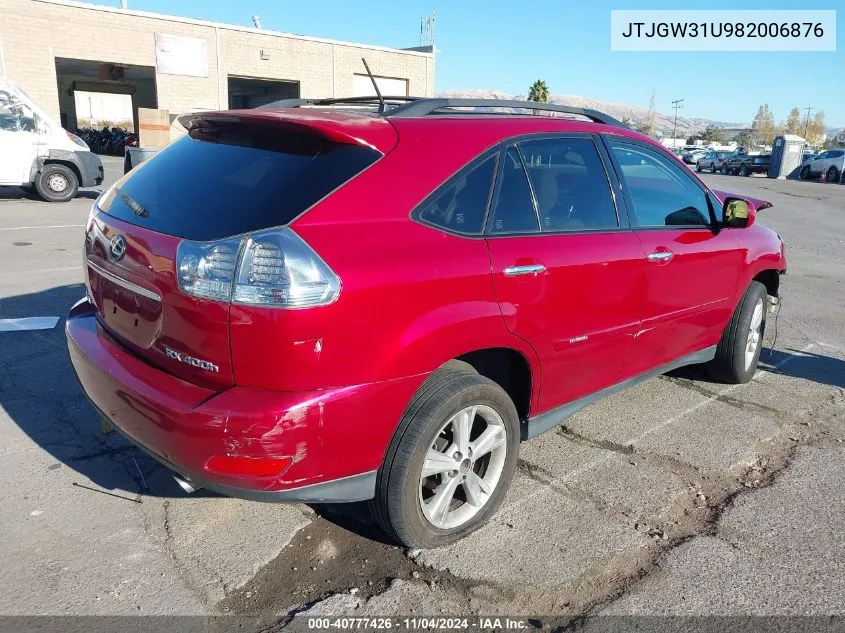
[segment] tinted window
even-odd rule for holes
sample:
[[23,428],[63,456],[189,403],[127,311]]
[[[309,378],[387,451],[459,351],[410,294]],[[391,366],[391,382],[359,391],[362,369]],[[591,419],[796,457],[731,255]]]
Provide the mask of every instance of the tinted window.
[[828,153],[828,158],[837,158],[843,156],[844,152],[840,150],[834,150],[829,152]]
[[531,141],[520,144],[520,150],[524,159],[537,202],[542,231],[574,231],[586,229],[599,229],[616,228],[618,224],[616,213],[604,167],[592,140],[580,138],[562,138]]
[[705,194],[682,168],[667,157],[662,156],[656,152],[639,146],[615,142],[611,142],[612,151],[619,162],[628,191],[633,203],[638,225],[645,227],[676,226],[701,226],[710,224],[709,209]]
[[501,184],[495,205],[493,209],[490,227],[490,233],[512,233],[539,232],[539,225],[524,167],[520,156],[515,148],[511,148],[505,153],[501,173]]
[[311,134],[306,135],[261,128],[247,129],[242,125],[223,130],[210,128],[192,133],[175,142],[120,180],[117,186],[125,196],[111,195],[101,201],[102,210],[122,220],[156,231],[193,240],[210,240],[288,223],[319,200],[379,158],[381,154],[370,148],[327,142]]
[[481,232],[497,162],[495,156],[491,156],[478,165],[453,180],[430,202],[425,203],[418,216],[420,220],[457,232],[477,234]]

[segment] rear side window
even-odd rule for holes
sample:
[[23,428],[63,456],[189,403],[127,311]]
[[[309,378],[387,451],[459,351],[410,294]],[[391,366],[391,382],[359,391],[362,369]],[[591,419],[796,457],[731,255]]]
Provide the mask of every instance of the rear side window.
[[618,228],[618,220],[607,175],[592,139],[565,137],[524,142],[519,145],[537,202],[542,232],[548,232],[611,229]]
[[434,199],[424,203],[423,207],[415,215],[420,221],[455,232],[467,234],[480,234],[482,231],[484,219],[492,187],[496,164],[496,156],[494,155],[465,170],[446,184],[445,188],[435,193]]
[[525,169],[520,155],[516,148],[512,147],[505,154],[500,174],[501,182],[498,195],[493,209],[489,230],[491,234],[522,233],[530,233],[539,232],[539,223]]
[[374,149],[353,145],[332,143],[314,135],[263,127],[234,126],[230,128],[195,131],[174,143],[118,181],[119,195],[109,195],[100,202],[103,211],[124,221],[156,231],[192,240],[210,240],[289,223],[304,211],[377,160],[382,155]]

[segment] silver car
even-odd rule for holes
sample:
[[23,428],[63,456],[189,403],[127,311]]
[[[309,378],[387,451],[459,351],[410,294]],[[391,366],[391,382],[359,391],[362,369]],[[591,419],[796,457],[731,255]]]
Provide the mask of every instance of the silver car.
[[845,149],[833,149],[822,152],[813,158],[804,163],[800,172],[800,179],[805,180],[819,177],[824,173],[827,182],[839,182],[845,167]]
[[709,150],[706,154],[699,158],[696,164],[696,171],[700,172],[706,169],[714,173],[721,170],[722,165],[727,157],[730,153],[729,151],[721,151]]

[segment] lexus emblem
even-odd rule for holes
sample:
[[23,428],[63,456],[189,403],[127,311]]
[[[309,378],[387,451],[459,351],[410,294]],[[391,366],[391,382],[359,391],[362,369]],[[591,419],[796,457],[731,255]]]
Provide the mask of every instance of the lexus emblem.
[[109,251],[110,251],[110,255],[113,261],[119,261],[125,255],[126,249],[126,245],[125,238],[121,235],[116,235],[111,241]]

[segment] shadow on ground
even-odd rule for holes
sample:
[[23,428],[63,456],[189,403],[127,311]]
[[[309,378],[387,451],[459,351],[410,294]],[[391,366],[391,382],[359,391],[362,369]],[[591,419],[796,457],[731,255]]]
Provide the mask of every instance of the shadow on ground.
[[821,384],[845,389],[845,361],[834,357],[794,349],[780,350],[767,349],[760,362],[761,368],[778,374],[807,380]]
[[[106,491],[136,501],[143,495],[162,497],[182,497],[186,495],[176,484],[169,471],[118,435],[101,436],[99,416],[86,399],[78,384],[68,356],[64,331],[64,318],[70,307],[85,293],[84,284],[74,284],[0,300],[0,318],[16,318],[30,316],[57,316],[62,318],[53,330],[0,332],[0,405],[19,428],[39,446],[80,475],[76,484],[81,495]],[[825,355],[794,350],[772,350],[766,349],[760,365],[772,372],[845,389],[845,361]],[[388,542],[387,537],[370,521],[365,504],[314,506],[319,514],[340,527],[377,541]],[[692,366],[672,373],[694,380],[711,381],[703,366]],[[193,494],[215,496],[202,490]]]
[[[20,429],[39,446],[80,475],[73,481],[78,494],[101,494],[105,491],[136,502],[143,495],[162,497],[184,497],[185,493],[179,487],[168,470],[117,434],[101,435],[99,416],[82,392],[69,359],[64,331],[64,318],[72,305],[86,293],[83,283],[57,287],[41,292],[0,299],[0,319],[34,316],[59,316],[61,321],[52,330],[0,332],[0,406]],[[199,490],[194,496],[215,496]]]

